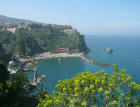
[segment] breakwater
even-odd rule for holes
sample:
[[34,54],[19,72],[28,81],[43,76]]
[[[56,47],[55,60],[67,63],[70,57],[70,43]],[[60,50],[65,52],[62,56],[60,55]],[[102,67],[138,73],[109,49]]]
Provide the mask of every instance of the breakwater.
[[110,66],[112,65],[107,63],[97,62],[96,60],[84,55],[83,54],[80,58],[87,62],[89,62],[89,63],[101,66]]

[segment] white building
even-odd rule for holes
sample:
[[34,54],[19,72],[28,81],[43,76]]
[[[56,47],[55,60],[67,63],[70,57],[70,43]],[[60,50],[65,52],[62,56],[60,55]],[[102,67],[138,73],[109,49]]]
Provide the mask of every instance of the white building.
[[17,32],[16,31],[16,28],[7,28],[7,30],[13,33]]

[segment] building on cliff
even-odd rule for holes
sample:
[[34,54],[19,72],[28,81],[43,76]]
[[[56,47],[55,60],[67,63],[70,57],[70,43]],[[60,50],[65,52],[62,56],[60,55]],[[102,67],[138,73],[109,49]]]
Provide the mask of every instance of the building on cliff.
[[64,29],[64,33],[68,34],[69,35],[78,33],[77,32],[77,30],[75,29]]
[[28,25],[25,23],[20,23],[18,26],[18,28],[24,28],[24,29],[28,28]]
[[16,31],[16,28],[7,28],[7,30],[13,33],[17,32]]

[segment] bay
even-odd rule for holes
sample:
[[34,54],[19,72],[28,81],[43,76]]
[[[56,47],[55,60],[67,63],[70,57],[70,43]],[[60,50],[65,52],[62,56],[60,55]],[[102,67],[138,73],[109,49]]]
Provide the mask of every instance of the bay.
[[[118,64],[119,68],[122,69],[127,69],[127,71],[126,73],[132,76],[133,80],[135,82],[140,84],[140,37],[136,36],[105,36],[87,35],[89,36],[85,36],[86,43],[90,50],[90,53],[87,55],[90,56],[92,58],[96,59],[97,61],[110,63],[111,64]],[[39,67],[38,76],[45,75],[47,76],[46,83],[46,90],[50,92],[50,94],[54,88],[55,90],[55,84],[56,86],[58,80],[62,80],[69,79],[73,77],[77,74],[81,72],[89,71],[93,73],[98,71],[103,70],[109,74],[111,74],[113,71],[113,66],[107,67],[103,67],[87,63],[79,58],[61,58],[60,64],[57,58],[55,58],[53,59],[42,60],[38,66]],[[107,48],[111,46],[112,47],[114,51],[112,54],[108,54],[106,51]],[[26,73],[28,79],[33,79],[33,73],[31,72]]]

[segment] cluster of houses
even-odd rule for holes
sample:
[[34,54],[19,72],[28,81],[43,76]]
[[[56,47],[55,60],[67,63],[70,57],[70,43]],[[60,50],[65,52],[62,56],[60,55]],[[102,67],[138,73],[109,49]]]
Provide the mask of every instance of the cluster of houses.
[[50,52],[53,53],[70,53],[70,50],[67,48],[58,48],[55,50]]
[[[27,23],[21,23],[17,25],[13,25],[8,23],[4,25],[6,25],[6,28],[3,28],[3,30],[7,30],[13,33],[14,33],[20,29],[26,29],[31,30],[30,24],[29,26]],[[54,29],[58,29],[63,30],[61,31],[69,35],[74,34],[78,33],[77,32],[77,30],[72,28],[71,25],[61,25],[51,24],[51,25]],[[45,26],[48,24],[44,24]]]
[[20,25],[19,23],[17,27],[11,27],[7,28],[7,30],[13,33],[14,33],[19,29],[26,29],[31,30],[30,26],[26,23],[20,23]]

